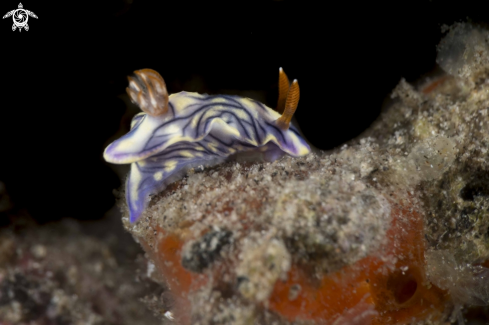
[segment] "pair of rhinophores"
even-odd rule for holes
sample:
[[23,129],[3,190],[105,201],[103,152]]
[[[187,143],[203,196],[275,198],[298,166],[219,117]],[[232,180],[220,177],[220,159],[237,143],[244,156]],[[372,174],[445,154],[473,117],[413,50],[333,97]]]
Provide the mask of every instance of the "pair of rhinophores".
[[146,207],[152,194],[160,192],[182,172],[192,167],[219,163],[238,153],[253,154],[259,153],[264,160],[273,161],[285,154],[293,156],[302,156],[310,153],[310,147],[290,123],[298,104],[300,91],[297,79],[291,83],[281,67],[279,73],[279,97],[276,111],[252,99],[226,95],[212,95],[193,93],[184,91],[168,96],[164,80],[156,71],[149,69],[135,71],[133,77],[128,77],[129,86],[126,90],[132,101],[144,111],[132,119],[130,132],[112,143],[105,149],[104,156],[105,160],[112,163],[123,164],[131,163],[131,169],[126,185],[126,197],[130,213],[130,221],[135,222]]

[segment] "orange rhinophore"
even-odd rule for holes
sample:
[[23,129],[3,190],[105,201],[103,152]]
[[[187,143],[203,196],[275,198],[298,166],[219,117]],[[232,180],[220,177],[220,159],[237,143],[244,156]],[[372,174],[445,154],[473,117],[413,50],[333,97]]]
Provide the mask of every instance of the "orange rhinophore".
[[289,79],[281,67],[279,70],[279,94],[277,106],[276,110],[281,114],[282,114],[285,108],[285,104],[290,85]]
[[159,73],[151,69],[143,69],[134,72],[134,77],[128,77],[129,85],[125,90],[133,102],[137,104],[144,112],[154,117],[166,114],[168,110],[169,97],[166,89],[166,85],[163,79]]

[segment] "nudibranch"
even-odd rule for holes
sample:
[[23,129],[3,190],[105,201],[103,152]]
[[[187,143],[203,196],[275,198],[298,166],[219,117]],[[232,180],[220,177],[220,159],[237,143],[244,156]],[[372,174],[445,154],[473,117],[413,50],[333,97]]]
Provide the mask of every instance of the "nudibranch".
[[158,72],[148,69],[135,71],[133,77],[128,77],[129,86],[126,90],[132,101],[144,111],[136,115],[131,122],[131,130],[125,135],[112,143],[105,149],[104,156],[106,161],[117,164],[132,164],[126,184],[126,197],[130,213],[130,221],[135,222],[147,206],[150,196],[161,191],[179,175],[190,167],[215,164],[239,153],[258,153],[265,161],[273,161],[285,154],[297,157],[310,153],[310,147],[290,122],[298,104],[300,91],[297,79],[291,83],[281,67],[279,73],[279,97],[276,111],[252,99],[226,95],[210,95],[187,92],[183,91],[169,96],[163,79]]

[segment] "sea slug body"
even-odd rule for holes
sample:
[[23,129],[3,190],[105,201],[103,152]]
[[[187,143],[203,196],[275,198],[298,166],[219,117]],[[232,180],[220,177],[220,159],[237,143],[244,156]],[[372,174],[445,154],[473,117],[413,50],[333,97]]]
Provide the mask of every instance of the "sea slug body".
[[279,99],[276,111],[252,99],[226,95],[210,95],[186,92],[181,92],[168,96],[163,78],[156,71],[149,69],[135,71],[134,77],[129,77],[129,86],[126,90],[131,98],[143,111],[133,118],[130,132],[112,143],[105,149],[104,156],[106,161],[118,164],[131,164],[131,170],[126,185],[126,198],[129,206],[131,222],[135,222],[148,204],[149,196],[162,190],[169,184],[183,171],[202,164],[208,165],[218,163],[235,154],[243,152],[259,152],[265,161],[273,161],[285,154],[293,156],[302,156],[310,153],[310,147],[290,122],[299,102],[299,86],[296,79],[290,84],[283,70],[279,70]]

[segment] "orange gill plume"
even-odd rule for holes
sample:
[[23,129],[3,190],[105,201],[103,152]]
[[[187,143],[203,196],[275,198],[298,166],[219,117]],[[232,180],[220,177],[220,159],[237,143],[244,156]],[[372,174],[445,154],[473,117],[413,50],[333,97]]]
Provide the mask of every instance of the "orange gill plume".
[[300,96],[300,90],[299,85],[297,80],[294,80],[290,86],[286,98],[284,110],[280,118],[276,122],[279,127],[283,130],[287,130],[294,114],[297,108]]
[[151,69],[142,69],[134,72],[134,77],[128,77],[129,85],[126,90],[132,101],[140,107],[146,114],[156,117],[165,114],[168,110],[168,94],[164,80],[159,73]]

